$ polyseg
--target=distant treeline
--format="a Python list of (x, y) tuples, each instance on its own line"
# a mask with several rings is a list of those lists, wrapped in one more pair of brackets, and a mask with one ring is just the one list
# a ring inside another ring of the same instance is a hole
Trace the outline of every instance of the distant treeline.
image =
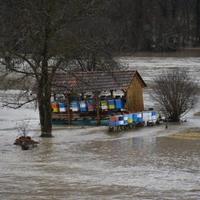
[(108, 16), (111, 21), (113, 32), (113, 37), (115, 37), (115, 41), (114, 48), (119, 51), (139, 51), (143, 50), (152, 51), (169, 51), (184, 47), (194, 47), (199, 46), (200, 42), (200, 0), (110, 0), (107, 9)]
[[(200, 45), (200, 0), (74, 0), (70, 1), (59, 0), (57, 4), (63, 12), (64, 4), (67, 4), (63, 20), (67, 20), (66, 27), (60, 35), (69, 34), (69, 29), (78, 39), (79, 45), (83, 45), (84, 48), (80, 50), (81, 54), (86, 46), (105, 49), (109, 51), (116, 52), (152, 51), (171, 51), (186, 47), (196, 47)], [(19, 30), (19, 21), (10, 25), (5, 23), (6, 18), (8, 22), (13, 16), (22, 16), (22, 9), (26, 10), (30, 7), (28, 3), (32, 5), (34, 1), (35, 15), (40, 15), (40, 10), (36, 11), (45, 0), (38, 0), (32, 1), (7, 0), (9, 1), (0, 0), (1, 19), (3, 16), (4, 20), (1, 24), (0, 35), (1, 40), (9, 35), (9, 31), (13, 32), (13, 29), (16, 29), (16, 33), (14, 37), (24, 37), (17, 33)], [(77, 16), (83, 16), (82, 13), (84, 13), (84, 19), (76, 19)], [(92, 9), (87, 6), (90, 5)], [(71, 22), (73, 19), (73, 25)]]

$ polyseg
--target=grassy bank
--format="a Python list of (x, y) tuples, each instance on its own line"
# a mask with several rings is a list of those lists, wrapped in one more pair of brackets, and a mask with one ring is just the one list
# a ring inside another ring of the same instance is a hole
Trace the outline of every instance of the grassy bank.
[(169, 138), (177, 139), (186, 140), (200, 140), (200, 128), (192, 128), (185, 130), (185, 131), (170, 135), (171, 136), (166, 136)]

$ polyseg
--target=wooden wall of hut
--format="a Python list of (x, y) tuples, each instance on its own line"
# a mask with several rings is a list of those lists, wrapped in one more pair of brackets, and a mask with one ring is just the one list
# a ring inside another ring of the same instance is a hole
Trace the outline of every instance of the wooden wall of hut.
[(136, 76), (135, 76), (131, 84), (127, 90), (126, 103), (126, 109), (130, 112), (139, 112), (144, 110), (143, 93), (143, 85), (140, 79)]

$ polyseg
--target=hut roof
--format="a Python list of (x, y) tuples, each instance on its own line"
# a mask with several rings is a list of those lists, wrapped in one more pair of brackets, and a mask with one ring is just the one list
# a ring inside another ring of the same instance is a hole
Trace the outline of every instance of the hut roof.
[(137, 77), (141, 80), (142, 87), (146, 87), (146, 84), (137, 71), (132, 71), (128, 70), (130, 71), (118, 71), (106, 72), (98, 71), (84, 72), (64, 73), (60, 73), (60, 72), (56, 74), (53, 83), (53, 92), (57, 93), (60, 92), (64, 92), (68, 91), (69, 92), (73, 91), (78, 92), (99, 92), (109, 90), (127, 89), (131, 83), (134, 78)]

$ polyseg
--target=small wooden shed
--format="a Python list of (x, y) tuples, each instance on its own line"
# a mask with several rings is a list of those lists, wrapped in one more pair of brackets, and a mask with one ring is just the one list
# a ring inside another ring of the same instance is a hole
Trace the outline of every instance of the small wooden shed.
[(134, 70), (130, 70), (126, 71), (117, 71), (105, 72), (99, 71), (83, 72), (57, 73), (54, 78), (52, 92), (54, 94), (69, 94), (73, 93), (80, 94), (84, 94), (90, 92), (96, 95), (94, 96), (99, 96), (102, 91), (107, 91), (112, 95), (114, 91), (118, 90), (122, 91), (126, 100), (126, 104), (125, 107), (127, 112), (139, 112), (144, 110), (143, 89), (147, 86), (146, 84), (138, 72)]

